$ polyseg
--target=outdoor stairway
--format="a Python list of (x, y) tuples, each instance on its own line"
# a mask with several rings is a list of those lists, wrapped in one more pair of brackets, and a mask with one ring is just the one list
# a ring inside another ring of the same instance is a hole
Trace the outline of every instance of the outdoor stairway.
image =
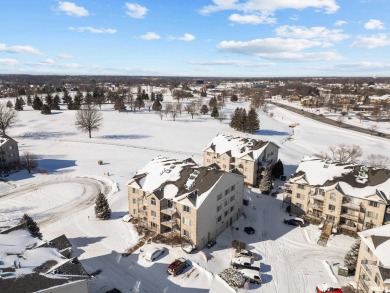
[(331, 234), (332, 230), (333, 223), (331, 222), (326, 222), (325, 221), (324, 226), (319, 239), (316, 243), (322, 246), (326, 246), (328, 240)]

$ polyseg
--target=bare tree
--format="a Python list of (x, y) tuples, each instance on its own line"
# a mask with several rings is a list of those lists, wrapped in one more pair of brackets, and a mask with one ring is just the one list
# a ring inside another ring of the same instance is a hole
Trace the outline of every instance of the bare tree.
[(337, 121), (339, 125), (340, 127), (341, 125), (345, 120), (345, 116), (341, 114), (337, 117)]
[(18, 120), (18, 112), (16, 111), (12, 108), (7, 107), (6, 104), (2, 103), (0, 103), (0, 127), (2, 131), (2, 133), (4, 136), (7, 128), (8, 128), (14, 123)]
[(187, 111), (187, 113), (191, 115), (192, 119), (194, 118), (194, 114), (195, 116), (197, 112), (197, 107), (195, 102), (190, 102), (192, 103), (187, 104), (185, 108), (185, 111)]
[(164, 111), (162, 110), (156, 111), (156, 112), (159, 116), (161, 121), (165, 115)]
[(91, 132), (94, 131), (98, 131), (102, 125), (103, 117), (102, 115), (95, 106), (89, 105), (85, 105), (84, 107), (76, 112), (75, 119), (75, 124), (77, 128), (83, 132), (88, 132), (89, 134), (89, 138), (91, 138)]
[(364, 118), (364, 114), (362, 113), (358, 113), (357, 112), (356, 116), (359, 120), (361, 124)]
[(23, 156), (21, 158), (21, 165), (25, 168), (26, 168), (29, 173), (31, 173), (31, 170), (34, 170), (38, 165), (37, 157), (35, 154), (31, 154), (33, 153), (26, 151), (28, 152), (24, 152)]
[(377, 168), (382, 168), (384, 169), (389, 167), (390, 165), (390, 158), (380, 154), (372, 154), (368, 156), (367, 155), (366, 163), (372, 167)]
[(369, 130), (371, 135), (373, 135), (373, 134), (377, 129), (378, 127), (376, 125), (372, 125), (367, 129)]
[(343, 163), (357, 163), (361, 157), (362, 155), (362, 150), (360, 146), (356, 145), (351, 145), (339, 144), (341, 145), (334, 146), (330, 146), (328, 150), (328, 152), (321, 152), (315, 155), (318, 157), (323, 159), (327, 159), (338, 162)]

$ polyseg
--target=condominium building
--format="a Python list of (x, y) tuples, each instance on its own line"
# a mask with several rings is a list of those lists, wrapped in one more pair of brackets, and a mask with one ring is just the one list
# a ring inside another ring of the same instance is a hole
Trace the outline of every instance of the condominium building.
[(359, 233), (361, 240), (361, 242), (355, 275), (355, 281), (357, 285), (357, 292), (361, 293), (382, 292), (390, 292), (390, 225), (385, 225), (380, 227), (364, 231)]
[(327, 224), (331, 223), (334, 227), (339, 228), (341, 232), (356, 234), (356, 232), (383, 225), (384, 222), (388, 215), (386, 211), (389, 204), (390, 192), (390, 170), (373, 168), (361, 165), (335, 163), (316, 158), (312, 158), (304, 157), (296, 171), (286, 183), (286, 196), (291, 202), (291, 213), (299, 215), (305, 214), (309, 220), (314, 223), (326, 222)]
[(128, 202), (130, 215), (138, 219), (139, 224), (160, 234), (174, 232), (188, 239), (199, 248), (203, 248), (209, 241), (213, 240), (225, 229), (240, 217), (242, 213), (244, 182), (242, 175), (231, 172), (226, 172), (214, 167), (202, 167), (197, 165), (190, 159), (182, 161), (159, 156), (152, 160), (142, 169), (138, 171), (128, 183)]
[(216, 163), (223, 171), (229, 171), (236, 168), (240, 173), (244, 175), (244, 182), (249, 185), (256, 186), (259, 184), (262, 174), (265, 168), (272, 168), (278, 159), (278, 152), (279, 146), (272, 142), (221, 134), (218, 134), (206, 147), (203, 151), (203, 165), (208, 166)]

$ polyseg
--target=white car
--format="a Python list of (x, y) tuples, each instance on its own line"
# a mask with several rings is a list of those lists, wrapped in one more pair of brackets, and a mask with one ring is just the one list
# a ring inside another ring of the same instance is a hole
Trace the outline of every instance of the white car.
[(161, 255), (165, 252), (166, 249), (163, 247), (155, 247), (145, 252), (144, 256), (146, 260), (150, 261), (154, 261), (155, 260)]
[(130, 222), (132, 218), (129, 214), (126, 214), (126, 215), (122, 217), (122, 220), (125, 222)]
[(245, 269), (240, 270), (240, 272), (245, 276), (243, 277), (248, 278), (251, 283), (260, 284), (262, 283), (262, 278), (261, 280), (260, 272), (255, 271), (257, 270)]

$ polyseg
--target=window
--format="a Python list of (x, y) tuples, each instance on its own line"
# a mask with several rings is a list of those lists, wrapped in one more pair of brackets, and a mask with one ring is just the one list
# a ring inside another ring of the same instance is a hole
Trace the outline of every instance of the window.
[(234, 209), (234, 206), (231, 206), (230, 211), (231, 213)]
[(335, 193), (331, 193), (329, 198), (331, 198), (329, 199), (334, 201), (338, 198), (337, 197)]
[(235, 195), (234, 195), (230, 197), (230, 202), (233, 202), (235, 199)]
[(300, 184), (298, 184), (298, 188), (300, 189), (304, 189), (304, 185)]
[(156, 201), (155, 198), (152, 198), (151, 201), (151, 205), (156, 205)]
[(183, 235), (186, 237), (190, 238), (191, 236), (190, 237), (190, 232), (186, 230), (183, 229)]
[(136, 204), (136, 199), (134, 197), (132, 200), (133, 205), (134, 204)]
[(190, 207), (188, 206), (183, 205), (183, 211), (186, 212), (190, 212)]
[(335, 216), (329, 215), (328, 215), (325, 217), (329, 220), (334, 221), (335, 220)]
[(225, 194), (226, 196), (229, 192), (229, 189), (225, 190)]
[(378, 214), (374, 212), (368, 211), (367, 213), (367, 217), (374, 218), (372, 219), (377, 219), (378, 218)]
[(378, 272), (375, 276), (374, 280), (377, 285), (380, 286), (380, 281), (381, 279), (379, 275), (378, 276)]
[(217, 207), (217, 212), (219, 212), (222, 208), (222, 204), (218, 206)]
[(9, 150), (12, 150), (13, 148), (11, 144), (9, 147)]
[(211, 160), (207, 159), (207, 163), (210, 163), (210, 161)]
[(335, 205), (329, 204), (328, 209), (331, 211), (335, 211), (336, 208)]
[(138, 189), (134, 188), (133, 187), (132, 191), (134, 194), (138, 194)]
[(133, 214), (136, 215), (137, 215), (137, 210), (135, 209), (133, 209)]
[(222, 193), (220, 193), (219, 195), (218, 193), (217, 200), (220, 200), (222, 197)]
[(374, 207), (378, 207), (378, 202), (370, 201), (369, 202), (369, 206)]
[(222, 216), (220, 216), (217, 218), (217, 222), (221, 222)]
[(157, 230), (157, 224), (153, 222), (150, 222), (151, 228), (153, 230)]
[(226, 210), (224, 213), (225, 218), (228, 214), (229, 210)]
[(182, 217), (182, 220), (183, 224), (187, 225), (188, 226), (192, 225), (190, 223), (190, 219), (185, 217)]
[(224, 202), (224, 206), (226, 207), (228, 205), (228, 201), (226, 199)]
[(300, 199), (305, 199), (305, 195), (303, 194), (297, 193), (297, 198)]
[(235, 185), (231, 186), (231, 191), (234, 191), (235, 189)]
[(12, 153), (10, 154), (11, 158), (14, 157), (14, 154)]
[(156, 215), (157, 215), (155, 211), (151, 211), (151, 215), (152, 217), (156, 217)]

